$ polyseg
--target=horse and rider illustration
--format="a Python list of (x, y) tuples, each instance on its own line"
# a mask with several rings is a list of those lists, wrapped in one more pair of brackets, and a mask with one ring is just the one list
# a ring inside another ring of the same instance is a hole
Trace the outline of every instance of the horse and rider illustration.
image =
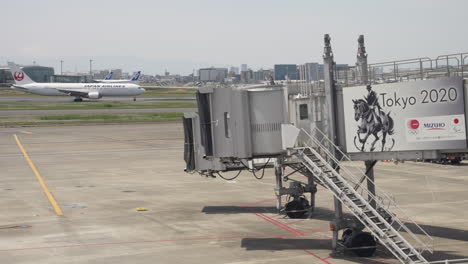
[[(387, 139), (387, 135), (394, 135), (394, 121), (390, 115), (390, 111), (386, 114), (378, 102), (378, 96), (376, 92), (372, 90), (371, 84), (366, 86), (368, 93), (363, 99), (353, 100), (354, 106), (354, 118), (356, 122), (359, 122), (356, 136), (354, 138), (354, 144), (356, 148), (363, 152), (366, 151), (366, 143), (370, 136), (374, 136), (374, 140), (371, 144), (369, 151), (372, 152), (376, 149), (375, 145), (381, 138), (381, 151), (389, 151), (395, 146), (395, 140), (391, 137), (391, 145), (386, 147)], [(356, 142), (358, 138), (360, 145)]]

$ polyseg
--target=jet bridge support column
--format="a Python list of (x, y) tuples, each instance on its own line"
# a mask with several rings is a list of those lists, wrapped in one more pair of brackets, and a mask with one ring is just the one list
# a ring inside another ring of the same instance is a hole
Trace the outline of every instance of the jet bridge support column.
[[(324, 53), (323, 57), (324, 67), (325, 99), (325, 107), (324, 130), (326, 131), (328, 138), (332, 140), (332, 142), (336, 143), (336, 134), (335, 130), (336, 119), (335, 114), (336, 110), (335, 103), (336, 105), (335, 94), (335, 79), (334, 75), (335, 71), (335, 65), (334, 58), (331, 46), (331, 39), (329, 35), (325, 33), (324, 40)], [(340, 201), (335, 197), (334, 198), (335, 216), (334, 223), (340, 223), (343, 215), (342, 210), (342, 205)], [(336, 250), (338, 246), (338, 237), (340, 228), (336, 225), (333, 229), (332, 249)], [(332, 146), (328, 146), (330, 151), (333, 156), (335, 156), (335, 148)], [(334, 167), (335, 167), (335, 164), (330, 164)]]
[[(359, 73), (359, 81), (361, 85), (365, 85), (369, 84), (368, 75), (368, 66), (367, 59), (368, 55), (367, 55), (365, 46), (364, 41), (364, 35), (360, 35), (358, 39), (358, 43), (357, 58), (356, 67)], [(370, 160), (365, 162), (367, 179), (367, 188), (370, 194), (371, 193), (374, 198), (376, 194), (375, 190), (374, 171), (374, 167), (377, 162), (376, 160)], [(369, 202), (373, 208), (376, 208), (376, 202), (372, 197), (367, 197)]]
[(277, 158), (274, 164), (276, 180), (276, 186), (275, 193), (276, 191), (277, 201), (276, 206), (279, 214), (281, 213), (282, 203), (281, 199), (282, 199), (281, 193), (283, 186), (282, 182), (283, 170), (283, 164), (281, 158)]

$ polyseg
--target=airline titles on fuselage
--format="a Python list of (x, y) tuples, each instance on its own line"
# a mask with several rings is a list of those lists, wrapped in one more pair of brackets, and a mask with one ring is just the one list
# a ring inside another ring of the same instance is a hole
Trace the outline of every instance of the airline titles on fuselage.
[(124, 88), (127, 86), (120, 84), (91, 84), (87, 85), (84, 85), (84, 88)]

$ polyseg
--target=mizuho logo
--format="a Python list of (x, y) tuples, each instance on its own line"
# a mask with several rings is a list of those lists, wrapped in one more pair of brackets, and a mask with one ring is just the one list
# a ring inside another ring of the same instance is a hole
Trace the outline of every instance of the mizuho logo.
[(15, 72), (14, 75), (14, 79), (17, 81), (22, 81), (24, 78), (24, 73), (22, 72)]
[(441, 122), (437, 123), (424, 123), (424, 128), (432, 130), (434, 130), (441, 129), (439, 130), (445, 129), (446, 125), (445, 123)]

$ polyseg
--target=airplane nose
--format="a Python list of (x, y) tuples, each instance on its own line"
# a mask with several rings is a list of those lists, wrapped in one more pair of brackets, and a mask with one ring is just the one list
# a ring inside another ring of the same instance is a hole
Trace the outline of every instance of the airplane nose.
[(146, 91), (144, 88), (139, 87), (140, 92), (143, 93)]

